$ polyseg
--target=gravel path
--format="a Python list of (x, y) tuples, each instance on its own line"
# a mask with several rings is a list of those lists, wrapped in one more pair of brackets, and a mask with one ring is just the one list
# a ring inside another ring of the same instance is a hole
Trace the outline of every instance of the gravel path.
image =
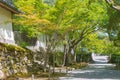
[(68, 77), (60, 77), (60, 80), (120, 80), (120, 70), (115, 70), (112, 68), (116, 65), (110, 64), (89, 64), (89, 66), (83, 69), (73, 70), (75, 71), (69, 71)]

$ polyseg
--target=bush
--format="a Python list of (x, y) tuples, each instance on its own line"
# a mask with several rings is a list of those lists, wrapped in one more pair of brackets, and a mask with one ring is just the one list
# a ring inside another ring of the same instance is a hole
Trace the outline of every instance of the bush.
[(88, 64), (89, 63), (82, 62), (80, 63), (76, 63), (71, 66), (72, 68), (79, 69), (86, 67)]

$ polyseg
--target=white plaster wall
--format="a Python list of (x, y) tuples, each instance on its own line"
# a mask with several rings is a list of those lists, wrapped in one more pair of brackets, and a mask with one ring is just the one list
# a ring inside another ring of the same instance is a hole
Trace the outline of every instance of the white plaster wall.
[(0, 8), (0, 42), (8, 43), (13, 44), (15, 44), (13, 31), (12, 26), (12, 22), (10, 22), (10, 21), (12, 17), (12, 13), (9, 11), (1, 7)]

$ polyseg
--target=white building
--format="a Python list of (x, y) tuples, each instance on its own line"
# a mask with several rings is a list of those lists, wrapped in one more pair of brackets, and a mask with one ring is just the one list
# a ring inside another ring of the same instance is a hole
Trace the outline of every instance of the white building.
[(15, 8), (15, 7), (12, 2), (12, 0), (0, 0), (0, 42), (4, 43), (15, 44), (14, 36), (13, 32), (11, 19), (12, 19), (13, 14), (17, 14), (21, 12), (19, 11)]

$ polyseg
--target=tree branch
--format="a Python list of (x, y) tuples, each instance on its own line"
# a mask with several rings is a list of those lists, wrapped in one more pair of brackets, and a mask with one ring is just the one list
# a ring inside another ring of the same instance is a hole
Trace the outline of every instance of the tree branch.
[[(76, 45), (85, 37), (89, 34), (95, 31), (96, 25), (98, 24), (94, 24), (89, 27), (87, 25), (82, 31), (79, 37), (79, 38), (74, 41), (73, 46), (73, 48), (75, 44)], [(92, 32), (91, 30), (92, 28)]]
[(109, 6), (118, 11), (120, 11), (120, 6), (114, 4), (116, 3), (112, 0), (105, 0)]

